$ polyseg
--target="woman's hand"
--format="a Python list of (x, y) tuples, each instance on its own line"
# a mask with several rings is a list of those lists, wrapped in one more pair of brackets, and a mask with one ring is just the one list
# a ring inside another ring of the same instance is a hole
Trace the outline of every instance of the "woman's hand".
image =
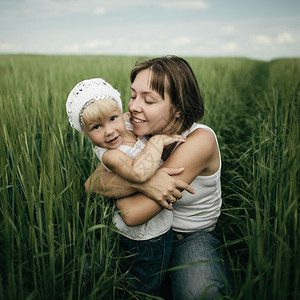
[(158, 203), (164, 208), (171, 210), (174, 208), (169, 204), (175, 202), (178, 198), (179, 200), (182, 196), (181, 190), (185, 190), (190, 193), (194, 194), (195, 192), (193, 188), (185, 182), (181, 180), (171, 177), (174, 175), (178, 175), (185, 170), (182, 168), (161, 168), (156, 171), (155, 175), (146, 182), (139, 185), (139, 190), (144, 194)]

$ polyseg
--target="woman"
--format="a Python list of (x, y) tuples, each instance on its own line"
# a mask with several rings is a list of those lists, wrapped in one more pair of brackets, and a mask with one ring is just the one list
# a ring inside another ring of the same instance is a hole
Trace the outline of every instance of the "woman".
[(216, 235), (215, 228), (219, 216), (222, 201), (220, 180), (221, 168), (221, 158), (216, 136), (212, 129), (204, 125), (196, 124), (203, 116), (204, 112), (203, 102), (195, 76), (190, 66), (184, 59), (174, 56), (168, 56), (141, 62), (134, 67), (130, 75), (132, 95), (128, 106), (134, 133), (140, 136), (147, 136), (161, 133), (168, 134), (181, 134), (187, 137), (185, 143), (166, 148), (163, 155), (164, 163), (151, 179), (142, 184), (133, 184), (115, 175), (106, 173), (100, 165), (86, 182), (86, 190), (100, 193), (114, 186), (106, 195), (117, 199), (116, 204), (119, 210), (123, 211), (122, 216), (125, 223), (130, 226), (139, 225), (149, 220), (163, 209), (173, 210), (173, 225), (174, 243), (169, 268), (175, 268), (168, 272), (170, 285), (166, 290), (172, 291), (173, 299), (199, 299), (205, 295), (209, 299), (214, 299), (223, 294), (228, 294), (225, 289), (229, 286), (227, 280), (227, 273), (220, 249), (220, 243)]

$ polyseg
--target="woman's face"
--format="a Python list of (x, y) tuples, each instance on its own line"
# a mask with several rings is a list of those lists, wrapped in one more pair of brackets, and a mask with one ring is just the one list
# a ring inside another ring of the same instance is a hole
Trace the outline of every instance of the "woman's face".
[(136, 77), (131, 87), (131, 98), (128, 107), (130, 113), (132, 118), (133, 130), (135, 134), (140, 136), (144, 135), (155, 134), (164, 132), (166, 134), (165, 129), (170, 121), (171, 117), (171, 104), (169, 95), (166, 92), (164, 99), (156, 92), (150, 88), (151, 71), (150, 69), (146, 69), (139, 72)]

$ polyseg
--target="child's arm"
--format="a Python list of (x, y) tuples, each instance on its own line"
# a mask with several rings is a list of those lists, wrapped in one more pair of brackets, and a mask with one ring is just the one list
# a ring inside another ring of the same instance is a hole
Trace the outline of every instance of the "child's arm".
[(159, 166), (160, 161), (163, 150), (164, 147), (175, 142), (183, 142), (187, 139), (185, 137), (178, 135), (171, 136), (165, 135), (155, 135), (148, 141), (145, 147), (137, 157), (133, 159), (123, 152), (117, 149), (108, 150), (103, 154), (102, 159), (103, 163), (113, 172), (117, 173), (122, 177), (130, 181), (137, 183), (142, 183), (146, 181), (151, 178)]

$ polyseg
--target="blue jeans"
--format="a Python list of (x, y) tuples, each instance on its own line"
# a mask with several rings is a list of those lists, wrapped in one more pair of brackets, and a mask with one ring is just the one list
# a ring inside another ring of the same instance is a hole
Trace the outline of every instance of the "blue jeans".
[(121, 235), (120, 238), (120, 250), (125, 251), (129, 254), (134, 254), (133, 256), (123, 259), (121, 269), (123, 272), (127, 272), (126, 277), (130, 284), (133, 290), (153, 295), (159, 295), (163, 283), (166, 275), (165, 269), (167, 271), (172, 249), (173, 241), (172, 229), (170, 229), (167, 233), (152, 239), (144, 241), (136, 241)]
[(215, 231), (210, 232), (198, 231), (198, 232), (187, 234), (178, 234), (174, 233), (174, 241), (169, 268), (187, 265), (189, 266), (168, 271), (168, 279), (162, 295), (165, 299), (191, 300), (200, 299), (215, 299), (223, 295), (231, 295), (231, 283), (229, 271), (226, 264), (223, 259), (220, 247), (220, 242)]

